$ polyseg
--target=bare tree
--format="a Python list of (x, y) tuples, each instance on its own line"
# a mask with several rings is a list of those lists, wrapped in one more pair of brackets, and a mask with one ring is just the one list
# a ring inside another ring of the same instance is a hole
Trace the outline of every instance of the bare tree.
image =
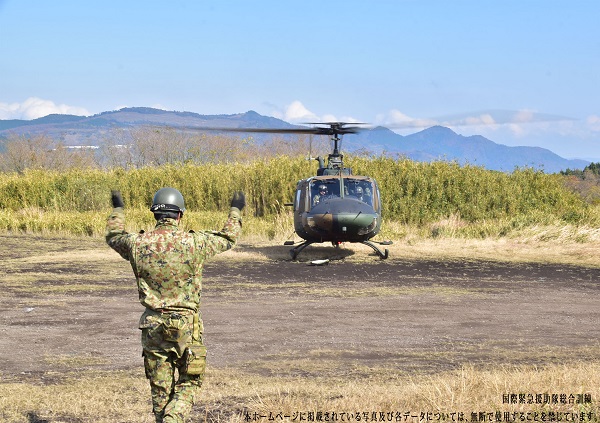
[(329, 141), (327, 137), (302, 135), (294, 136), (277, 136), (259, 140), (252, 137), (242, 137), (230, 134), (186, 132), (173, 128), (138, 128), (131, 131), (131, 153), (134, 158), (135, 166), (155, 166), (168, 163), (217, 163), (250, 162), (258, 159), (274, 157), (282, 155), (294, 156), (301, 155), (325, 155), (329, 150)]
[(27, 169), (35, 169), (64, 170), (74, 168), (83, 168), (96, 167), (97, 165), (93, 149), (87, 147), (71, 148), (56, 142), (47, 136), (41, 135), (30, 137), (23, 135), (11, 135), (3, 143), (3, 151), (0, 155), (0, 170), (6, 172), (15, 172), (22, 173)]

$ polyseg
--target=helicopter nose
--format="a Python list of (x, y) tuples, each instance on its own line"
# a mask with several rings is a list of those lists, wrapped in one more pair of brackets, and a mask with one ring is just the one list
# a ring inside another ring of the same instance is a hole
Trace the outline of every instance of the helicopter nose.
[(373, 229), (377, 223), (378, 215), (371, 206), (358, 200), (345, 198), (347, 199), (335, 199), (316, 206), (312, 209), (308, 221), (309, 225), (315, 230), (341, 235), (341, 237), (359, 235), (364, 235)]
[(355, 198), (346, 197), (344, 198), (337, 198), (327, 199), (314, 206), (311, 210), (311, 214), (325, 214), (346, 215), (355, 216), (358, 214), (373, 214), (374, 210), (372, 206)]
[(360, 236), (365, 235), (372, 231), (377, 226), (377, 215), (372, 212), (370, 213), (339, 213), (333, 216), (333, 223), (332, 228), (333, 232), (339, 233), (343, 236), (347, 236), (350, 240), (354, 236)]

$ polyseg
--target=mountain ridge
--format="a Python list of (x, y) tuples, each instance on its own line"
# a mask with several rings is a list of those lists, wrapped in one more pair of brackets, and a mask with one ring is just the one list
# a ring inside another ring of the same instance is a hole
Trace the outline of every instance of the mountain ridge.
[[(349, 152), (362, 150), (378, 154), (391, 154), (404, 156), (417, 161), (447, 160), (465, 164), (482, 166), (490, 170), (511, 171), (518, 167), (531, 167), (553, 173), (568, 169), (582, 169), (591, 162), (585, 160), (564, 158), (543, 147), (508, 146), (494, 142), (480, 135), (465, 136), (458, 134), (446, 127), (434, 126), (409, 135), (400, 135), (385, 127), (380, 126), (371, 129), (367, 129), (356, 134), (349, 134), (344, 136), (345, 150)], [(7, 138), (11, 134), (28, 136), (45, 135), (61, 141), (66, 145), (98, 145), (106, 140), (111, 131), (117, 129), (128, 129), (150, 125), (170, 127), (210, 127), (253, 128), (296, 128), (301, 127), (273, 117), (265, 116), (251, 110), (243, 113), (231, 114), (203, 115), (197, 113), (184, 111), (168, 111), (147, 107), (130, 107), (118, 110), (102, 112), (91, 116), (82, 116), (53, 114), (31, 120), (0, 120), (0, 138)]]

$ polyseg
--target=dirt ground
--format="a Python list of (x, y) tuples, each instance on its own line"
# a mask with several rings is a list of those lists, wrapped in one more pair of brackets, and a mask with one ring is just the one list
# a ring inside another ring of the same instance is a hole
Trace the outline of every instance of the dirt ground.
[[(485, 260), (418, 259), (395, 255), (383, 262), (366, 250), (361, 261), (340, 257), (326, 265), (314, 266), (307, 261), (294, 262), (283, 258), (288, 247), (276, 246), (257, 259), (245, 257), (249, 249), (242, 245), (237, 252), (206, 264), (202, 307), (210, 366), (238, 368), (263, 374), (311, 372), (310, 360), (335, 363), (331, 368), (338, 374), (382, 367), (399, 372), (437, 372), (465, 365), (537, 364), (599, 358), (600, 320), (600, 268), (558, 264), (502, 262)], [(0, 324), (0, 375), (4, 381), (23, 380), (52, 383), (60, 379), (63, 370), (142, 369), (138, 321), (142, 310), (129, 264), (105, 246), (102, 239), (44, 238), (27, 235), (0, 235), (0, 254), (2, 258)], [(319, 254), (330, 250), (315, 248)]]

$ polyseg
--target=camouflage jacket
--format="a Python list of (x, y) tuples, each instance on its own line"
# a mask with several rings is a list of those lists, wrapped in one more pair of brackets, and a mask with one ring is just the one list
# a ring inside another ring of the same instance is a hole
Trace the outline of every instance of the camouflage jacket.
[(207, 231), (203, 232), (185, 232), (179, 229), (176, 219), (165, 218), (158, 221), (153, 231), (131, 235), (124, 230), (125, 220), (123, 209), (115, 208), (107, 220), (106, 239), (108, 245), (129, 261), (137, 280), (140, 302), (151, 310), (187, 310), (198, 311), (201, 294), (201, 279), (204, 261), (208, 258), (232, 248), (241, 234), (241, 224), (240, 211), (236, 208), (231, 208), (228, 220), (220, 232)]

